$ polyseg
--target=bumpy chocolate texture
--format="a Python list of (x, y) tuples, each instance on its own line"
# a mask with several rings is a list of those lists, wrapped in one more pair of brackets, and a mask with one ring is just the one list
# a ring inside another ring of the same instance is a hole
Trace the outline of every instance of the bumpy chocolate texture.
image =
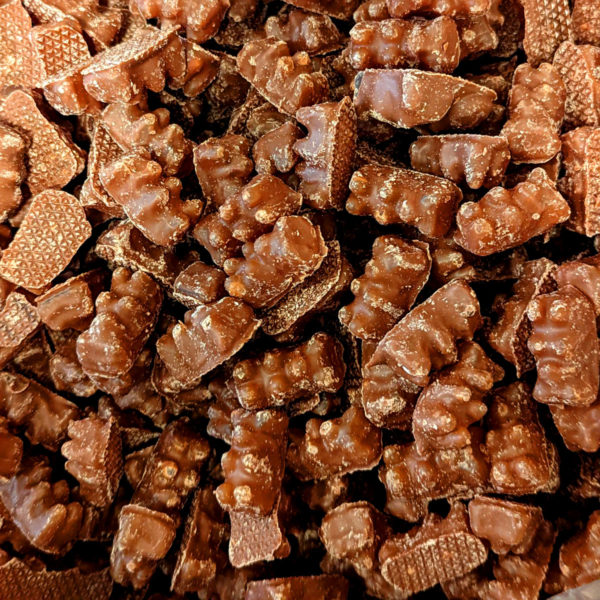
[(99, 175), (102, 168), (116, 159), (124, 153), (110, 135), (107, 130), (101, 122), (96, 122), (92, 131), (87, 166), (87, 178), (82, 187), (79, 197), (83, 206), (98, 209), (112, 216), (124, 218), (125, 214), (121, 206), (117, 204), (102, 186)]
[(561, 590), (579, 587), (600, 577), (599, 559), (600, 549), (600, 511), (596, 511), (591, 514), (584, 530), (573, 536), (561, 546), (559, 556), (559, 566), (560, 572), (559, 583)]
[(66, 21), (58, 23), (51, 23), (37, 26), (32, 30), (31, 39), (39, 59), (43, 78), (41, 83), (47, 101), (59, 112), (64, 115), (97, 114), (101, 109), (100, 103), (89, 95), (84, 87), (81, 71), (91, 61), (91, 56), (86, 40), (74, 25)]
[(28, 87), (38, 83), (41, 76), (39, 63), (29, 37), (32, 26), (31, 18), (20, 0), (12, 0), (0, 6), (0, 19), (4, 24), (0, 37), (0, 88), (11, 86), (21, 86)]
[(74, 336), (63, 343), (55, 345), (55, 350), (49, 360), (48, 369), (51, 380), (54, 387), (57, 391), (65, 391), (86, 398), (95, 394), (98, 390), (98, 388), (83, 371), (76, 354), (76, 337)]
[(566, 262), (559, 265), (553, 273), (554, 278), (559, 287), (563, 287), (569, 285), (575, 287), (586, 296), (589, 301), (593, 304), (596, 314), (600, 316), (600, 255), (597, 254), (592, 256)]
[(16, 89), (10, 92), (0, 106), (0, 120), (13, 128), (28, 142), (27, 153), (27, 176), (25, 181), (31, 193), (36, 194), (50, 188), (62, 188), (84, 169), (85, 164), (83, 151), (74, 144), (67, 132), (47, 119), (41, 111), (34, 96), (23, 90)]
[(565, 41), (557, 50), (552, 64), (557, 70), (565, 85), (567, 96), (565, 107), (565, 124), (572, 126), (600, 126), (600, 100), (597, 93), (598, 83), (597, 69), (600, 62), (600, 49), (590, 45), (576, 45), (569, 41)]
[(40, 444), (52, 451), (57, 451), (67, 434), (67, 428), (71, 420), (78, 418), (79, 410), (76, 405), (47, 389), (38, 383), (21, 375), (7, 372), (0, 372), (0, 413), (16, 426), (25, 430), (25, 434), (32, 444)]
[(81, 600), (109, 600), (112, 591), (113, 585), (108, 569), (88, 573), (81, 570), (77, 567), (58, 571), (36, 570), (16, 558), (12, 558), (10, 561), (0, 566), (0, 594), (4, 597), (8, 598), (21, 596), (34, 598), (41, 593), (46, 600), (59, 600), (70, 597), (75, 597)]
[(572, 286), (567, 285), (554, 292), (538, 296), (532, 301), (527, 310), (527, 315), (533, 326), (527, 344), (536, 361), (537, 377), (533, 395), (537, 401), (549, 404), (562, 404), (570, 406), (589, 406), (597, 399), (599, 387), (600, 345), (595, 327), (596, 317), (594, 307), (584, 294)]
[(543, 513), (540, 507), (484, 496), (478, 496), (469, 502), (469, 521), (470, 527), (475, 535), (488, 541), (492, 550), (497, 554), (504, 555), (510, 552), (520, 554), (527, 551), (543, 519)]
[(534, 0), (518, 0), (524, 9), (525, 35), (523, 42), (523, 47), (527, 56), (527, 62), (533, 66), (537, 66), (542, 62), (551, 61), (557, 48), (566, 40), (572, 39), (570, 8), (568, 0), (550, 0), (549, 2), (539, 3)]
[(498, 320), (489, 331), (488, 340), (491, 347), (508, 361), (515, 366), (519, 377), (525, 372), (534, 368), (535, 362), (527, 346), (527, 340), (531, 332), (531, 323), (527, 315), (527, 310), (532, 300), (540, 294), (552, 291), (555, 285), (553, 278), (555, 267), (553, 262), (545, 258), (524, 263), (519, 278), (513, 288), (513, 294), (509, 299), (502, 303), (502, 312)]
[(15, 130), (5, 125), (0, 124), (0, 221), (4, 221), (9, 215), (19, 207), (22, 199), (21, 185), (26, 178), (27, 172), (24, 161), (27, 148), (26, 140)]
[(175, 539), (176, 529), (174, 521), (164, 513), (146, 508), (135, 504), (127, 504), (121, 510), (119, 516), (119, 528), (114, 538), (111, 555), (111, 575), (113, 580), (124, 585), (130, 585), (135, 589), (141, 589), (147, 584), (154, 572), (159, 561), (165, 557)]
[(176, 0), (175, 2), (166, 0), (131, 0), (130, 5), (131, 10), (139, 12), (145, 19), (157, 19), (163, 29), (178, 25), (182, 26), (187, 38), (194, 42), (203, 43), (215, 35), (230, 5), (229, 0)]
[(469, 81), (448, 75), (409, 69), (367, 69), (359, 74), (355, 83), (354, 104), (359, 115), (364, 115), (400, 128), (411, 128), (421, 125), (430, 125), (433, 130), (474, 128), (485, 120), (492, 110), (497, 94), (492, 90)]
[(369, 164), (354, 172), (349, 184), (350, 193), (345, 208), (350, 214), (362, 216), (366, 215), (374, 217), (381, 225), (404, 223), (417, 227), (424, 235), (432, 237), (443, 237), (451, 227), (458, 203), (462, 198), (462, 193), (456, 185), (446, 179), (401, 168)]
[(550, 160), (560, 151), (561, 143), (559, 134), (564, 115), (566, 90), (557, 69), (548, 63), (543, 63), (537, 69), (527, 64), (519, 65), (514, 73), (509, 99), (509, 118), (502, 130), (502, 135), (507, 138), (513, 161), (517, 163), (544, 163)]
[(381, 431), (366, 418), (361, 407), (352, 405), (340, 417), (328, 420), (318, 419), (310, 419), (306, 424), (304, 433), (292, 431), (290, 434), (291, 440), (287, 455), (287, 465), (301, 480), (326, 479), (330, 477), (374, 468), (378, 464), (382, 454)]
[(356, 145), (356, 114), (350, 98), (346, 97), (336, 104), (332, 102), (300, 108), (296, 114), (297, 121), (307, 128), (309, 134), (295, 143), (294, 149), (301, 158), (294, 171), (300, 179), (299, 190), (303, 195), (308, 206), (319, 209), (341, 209), (347, 194), (347, 188), (354, 160), (354, 153)]
[(163, 431), (155, 447), (146, 464), (143, 476), (131, 499), (131, 503), (167, 514), (178, 524), (180, 517), (180, 511), (188, 495), (196, 486), (200, 477), (200, 470), (209, 455), (209, 444), (191, 426), (184, 418), (169, 424)]
[(180, 197), (182, 186), (181, 180), (174, 177), (165, 177), (160, 164), (144, 156), (133, 153), (124, 155), (104, 167), (100, 173), (100, 178), (105, 189), (116, 202), (120, 205), (131, 220), (150, 241), (162, 246), (171, 246), (180, 241), (199, 215), (201, 208), (197, 201), (182, 201)]
[(458, 0), (413, 0), (409, 2), (405, 0), (387, 0), (387, 7), (391, 16), (401, 18), (411, 15), (418, 14), (425, 14), (446, 15), (454, 17), (472, 17), (484, 14), (490, 7), (490, 0), (476, 0), (472, 1)]
[(324, 333), (317, 333), (307, 341), (295, 347), (272, 350), (254, 359), (248, 359), (237, 363), (233, 370), (232, 377), (233, 388), (242, 406), (249, 410), (253, 410), (284, 405), (295, 400), (323, 392), (336, 393), (343, 384), (345, 369), (342, 345), (335, 339)]
[(503, 371), (488, 358), (481, 347), (473, 342), (466, 342), (459, 347), (458, 362), (439, 373), (435, 378), (423, 391), (419, 397), (413, 414), (412, 429), (418, 451), (422, 453), (448, 448), (460, 448), (470, 444), (472, 439), (469, 427), (481, 419), (488, 410), (483, 398), (496, 382), (503, 377)]
[(253, 413), (240, 409), (231, 414), (232, 428), (231, 450), (223, 455), (221, 460), (225, 481), (214, 492), (223, 509), (229, 510), (231, 523), (231, 537), (229, 547), (229, 560), (233, 566), (239, 567), (263, 560), (272, 560), (286, 548), (278, 520), (277, 511), (279, 505), (281, 482), (283, 478), (288, 419), (284, 414), (274, 410), (261, 411)]
[(46, 292), (36, 298), (37, 310), (42, 322), (51, 329), (61, 331), (68, 329), (84, 330), (88, 328), (95, 313), (94, 300), (103, 283), (104, 275), (101, 271), (97, 270), (72, 277), (65, 281), (52, 287)]
[(282, 413), (275, 410), (265, 410), (254, 413), (239, 409), (231, 413), (232, 431), (231, 449), (223, 455), (221, 462), (225, 480), (215, 491), (217, 499), (222, 507), (230, 512), (249, 512), (258, 515), (266, 516), (277, 509), (284, 470), (284, 464), (287, 436), (288, 418)]
[(412, 306), (418, 295), (428, 280), (431, 267), (431, 259), (427, 244), (418, 241), (408, 242), (397, 236), (385, 235), (378, 238), (374, 241), (372, 259), (366, 264), (364, 274), (352, 282), (351, 290), (355, 297), (352, 303), (342, 308), (339, 313), (339, 319), (350, 331), (353, 335), (362, 339), (381, 339)]
[(582, 44), (587, 44), (600, 45), (600, 16), (597, 10), (597, 6), (594, 0), (574, 0), (571, 18), (575, 41)]
[[(289, 293), (276, 305), (264, 314), (261, 327), (265, 333), (273, 336), (292, 332), (306, 318), (318, 311), (337, 307), (336, 297), (349, 287), (354, 272), (346, 259), (342, 257), (340, 245), (337, 241), (326, 242), (328, 252), (321, 265), (313, 274)], [(329, 305), (335, 301), (335, 307)]]
[(307, 52), (310, 56), (325, 54), (343, 47), (344, 39), (333, 22), (328, 16), (305, 12), (300, 10), (291, 10), (287, 13), (281, 14), (267, 19), (264, 26), (267, 37), (274, 37), (286, 42), (292, 53), (303, 51)]
[(404, 600), (407, 594), (395, 588), (381, 576), (378, 554), (379, 548), (391, 532), (385, 516), (366, 501), (345, 503), (329, 511), (325, 516), (320, 527), (319, 534), (328, 554), (321, 564), (322, 568), (327, 571), (347, 571), (350, 567), (362, 578), (368, 595), (385, 600)]
[[(384, 542), (379, 552), (382, 576), (395, 587), (411, 595), (445, 581), (464, 575), (484, 562), (487, 557), (487, 550), (482, 542), (470, 531), (467, 519), (466, 508), (461, 503), (455, 503), (447, 517), (443, 519), (436, 515), (429, 515), (421, 525), (405, 534), (392, 537)], [(414, 564), (422, 564), (423, 568), (415, 569)]]
[[(195, 98), (204, 91), (215, 79), (218, 73), (220, 61), (219, 57), (200, 46), (187, 39), (184, 41), (185, 47), (186, 71), (181, 77), (169, 80), (169, 87), (173, 89), (181, 89), (184, 95), (191, 99)], [(180, 104), (180, 106), (185, 106), (185, 104)]]
[(317, 103), (325, 99), (328, 91), (327, 79), (322, 73), (314, 71), (309, 55), (304, 52), (300, 52), (292, 55), (289, 48), (285, 42), (272, 38), (246, 43), (237, 56), (236, 61), (240, 74), (256, 88), (258, 92), (282, 112), (293, 116), (299, 108)]
[(452, 73), (460, 62), (460, 37), (455, 21), (446, 15), (429, 21), (417, 19), (412, 20), (388, 19), (381, 21), (367, 21), (359, 23), (350, 31), (349, 58), (352, 67), (358, 70), (370, 68), (395, 68), (402, 67), (421, 68), (425, 70), (446, 73)]
[(4, 305), (0, 311), (0, 367), (2, 367), (17, 353), (26, 342), (38, 329), (40, 322), (39, 316), (34, 306), (29, 303), (25, 296), (16, 292), (11, 292), (6, 299)]
[(338, 575), (320, 575), (316, 576), (307, 576), (289, 577), (249, 582), (246, 588), (245, 600), (263, 600), (267, 598), (277, 598), (281, 600), (309, 600), (316, 598), (323, 600), (346, 600), (348, 593), (348, 583), (346, 579)]
[(225, 201), (219, 209), (219, 216), (230, 229), (233, 237), (243, 242), (250, 242), (256, 240), (259, 236), (269, 232), (278, 219), (283, 216), (292, 215), (299, 211), (302, 204), (302, 195), (288, 186), (281, 180), (273, 175), (262, 174), (254, 177), (237, 193)]
[(539, 491), (551, 491), (558, 486), (558, 468), (555, 449), (547, 439), (538, 419), (537, 412), (529, 390), (525, 384), (519, 382), (495, 391), (486, 416), (488, 431), (486, 435), (486, 452), (490, 461), (490, 483), (494, 492), (498, 493), (518, 495), (535, 493)]
[(110, 505), (117, 491), (123, 470), (121, 436), (118, 424), (115, 419), (104, 420), (94, 416), (77, 421), (73, 421), (69, 424), (68, 433), (70, 440), (61, 447), (61, 453), (68, 459), (65, 464), (65, 469), (79, 481), (79, 492), (86, 501), (96, 506), (102, 507)]
[(588, 406), (551, 405), (550, 409), (555, 426), (561, 435), (567, 448), (572, 451), (596, 452), (600, 447), (600, 427), (599, 423), (600, 415), (600, 402), (596, 401)]
[(197, 490), (189, 514), (172, 578), (171, 589), (178, 594), (183, 594), (187, 592), (200, 592), (206, 589), (226, 563), (226, 558), (220, 547), (227, 534), (227, 526), (223, 523), (224, 516), (214, 497), (213, 488), (208, 487)]
[(448, 283), (438, 290), (424, 302), (413, 309), (386, 334), (379, 344), (367, 366), (371, 367), (378, 364), (384, 363), (401, 376), (418, 385), (427, 385), (431, 371), (439, 369), (456, 361), (458, 354), (457, 345), (460, 340), (470, 340), (481, 323), (479, 304), (473, 290), (463, 280)]
[(542, 521), (525, 548), (520, 548), (518, 552), (505, 554), (491, 560), (491, 569), (485, 568), (473, 571), (462, 577), (442, 583), (442, 588), (449, 600), (460, 600), (467, 598), (480, 600), (521, 599), (533, 600), (539, 597), (541, 589), (545, 579), (553, 550), (556, 534), (551, 524), (546, 521)]
[(125, 268), (119, 268), (114, 271), (110, 291), (101, 293), (96, 300), (96, 315), (87, 331), (81, 334), (77, 341), (77, 354), (85, 373), (92, 377), (115, 377), (128, 372), (132, 367), (153, 329), (159, 314), (162, 301), (162, 293), (159, 286), (149, 276), (142, 272), (133, 272)]
[(257, 172), (273, 174), (278, 173), (287, 173), (291, 171), (295, 165), (298, 159), (298, 155), (294, 149), (294, 145), (297, 140), (302, 137), (302, 132), (293, 122), (287, 122), (282, 125), (274, 129), (263, 135), (257, 140), (252, 149), (252, 154)]
[(209, 444), (189, 426), (186, 420), (180, 419), (169, 424), (164, 430), (146, 464), (143, 475), (128, 505), (122, 509), (119, 520), (119, 529), (115, 537), (111, 555), (111, 572), (113, 577), (118, 583), (131, 585), (138, 590), (148, 583), (158, 563), (167, 553), (174, 539), (182, 508), (188, 495), (199, 484), (200, 470), (209, 453)]
[(157, 341), (157, 351), (167, 368), (183, 387), (190, 388), (197, 384), (201, 377), (238, 352), (253, 335), (261, 323), (255, 318), (252, 308), (240, 300), (227, 297), (209, 306), (201, 306), (185, 314), (183, 322), (179, 322), (167, 333)]
[(571, 207), (571, 217), (568, 224), (576, 231), (591, 237), (600, 232), (600, 171), (600, 129), (589, 127), (581, 127), (562, 135), (562, 153), (564, 170), (564, 177), (560, 179), (558, 184), (561, 191), (568, 200)]
[(185, 52), (182, 40), (177, 35), (176, 29), (172, 28), (162, 31), (150, 26), (137, 28), (130, 38), (97, 54), (82, 72), (84, 85), (89, 94), (100, 102), (112, 102), (135, 103), (143, 99), (146, 91), (160, 92), (165, 86), (167, 76), (176, 79), (182, 76), (186, 69)]
[(213, 262), (222, 268), (226, 260), (233, 257), (239, 256), (243, 244), (233, 236), (231, 229), (220, 217), (218, 212), (211, 213), (199, 220), (191, 233), (194, 238), (209, 254)]
[(252, 146), (251, 142), (245, 136), (229, 134), (219, 138), (211, 138), (200, 144), (194, 150), (194, 167), (204, 196), (210, 204), (219, 207), (230, 197), (237, 193), (250, 180), (253, 170), (252, 161), (249, 157)]
[(291, 171), (298, 160), (298, 155), (294, 149), (294, 145), (298, 139), (302, 137), (302, 131), (293, 123), (287, 122), (263, 135), (256, 142), (252, 148), (252, 157), (258, 173), (288, 173)]
[(78, 535), (81, 524), (83, 512), (82, 506), (77, 502), (69, 502), (69, 488), (66, 480), (50, 483), (52, 471), (46, 458), (30, 458), (23, 462), (17, 474), (7, 480), (0, 481), (0, 499), (11, 519), (32, 546), (47, 553), (58, 554), (64, 551), (69, 543)]
[(415, 443), (387, 446), (383, 453), (384, 464), (381, 466), (379, 476), (386, 489), (387, 498), (386, 511), (399, 518), (415, 523), (426, 515), (429, 501), (442, 498), (468, 497), (485, 490), (489, 473), (489, 469), (486, 458), (482, 451), (483, 434), (479, 428), (471, 427), (470, 431), (471, 443), (460, 448), (447, 448), (425, 454), (420, 454)]
[(56, 190), (48, 190), (35, 196), (20, 227), (7, 249), (3, 252), (0, 262), (0, 273), (4, 278), (33, 292), (38, 291), (52, 281), (66, 267), (82, 244), (91, 235), (91, 227), (87, 220), (83, 209), (76, 198), (68, 193)]
[(152, 243), (129, 221), (119, 221), (110, 227), (98, 237), (94, 251), (100, 257), (106, 260), (113, 269), (117, 266), (127, 267), (133, 270), (139, 270), (149, 274), (164, 286), (172, 286), (178, 273), (187, 265), (187, 261), (176, 256), (172, 250)]
[(394, 429), (409, 429), (413, 409), (421, 388), (399, 375), (386, 363), (382, 363), (366, 367), (377, 345), (377, 342), (362, 340), (362, 384), (360, 388), (361, 400), (367, 418), (376, 425), (380, 427)]
[(537, 168), (530, 173), (525, 181), (510, 189), (499, 187), (493, 188), (479, 202), (467, 202), (462, 204), (456, 216), (458, 230), (453, 238), (457, 243), (470, 252), (479, 256), (486, 256), (518, 246), (535, 237), (547, 232), (553, 227), (567, 220), (570, 214), (570, 208), (543, 169)]
[(224, 284), (226, 277), (225, 273), (220, 269), (216, 267), (208, 265), (200, 261), (195, 261), (178, 274), (173, 286), (173, 297), (180, 302), (189, 308), (192, 309), (201, 304), (209, 304), (220, 300), (225, 294)]
[(506, 140), (502, 137), (468, 134), (454, 134), (456, 135), (422, 136), (410, 145), (410, 155), (412, 167), (422, 172), (447, 178), (458, 184), (464, 183), (473, 190), (481, 187), (490, 188), (501, 184), (511, 157)]
[(178, 125), (170, 122), (170, 112), (164, 108), (160, 108), (151, 112), (145, 112), (140, 106), (120, 104), (112, 104), (105, 109), (102, 115), (104, 126), (112, 137), (119, 145), (124, 152), (139, 151), (148, 151), (152, 159), (161, 165), (163, 172), (166, 176), (174, 176), (185, 171), (191, 164), (192, 143), (186, 139), (183, 129)]
[(257, 238), (255, 242), (247, 242), (242, 249), (244, 258), (231, 258), (225, 261), (224, 269), (228, 276), (225, 286), (230, 295), (244, 300), (256, 308), (267, 308), (273, 306), (288, 292), (318, 269), (327, 253), (325, 242), (318, 226), (313, 225), (309, 219), (299, 216), (289, 216), (278, 219), (272, 231)]

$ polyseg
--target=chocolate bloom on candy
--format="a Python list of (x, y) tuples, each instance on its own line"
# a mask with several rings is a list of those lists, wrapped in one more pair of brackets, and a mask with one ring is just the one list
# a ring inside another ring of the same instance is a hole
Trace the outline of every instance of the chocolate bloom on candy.
[(0, 0), (0, 600), (410, 600), (543, 600), (600, 580), (600, 346), (600, 2), (593, 0)]

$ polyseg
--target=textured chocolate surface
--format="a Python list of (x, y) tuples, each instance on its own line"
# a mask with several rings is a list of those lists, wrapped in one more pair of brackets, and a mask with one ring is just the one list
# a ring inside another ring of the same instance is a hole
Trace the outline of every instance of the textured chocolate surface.
[(540, 600), (565, 591), (574, 597), (600, 576), (597, 500), (600, 496), (600, 337), (600, 7), (593, 0), (0, 0), (0, 596), (2, 600), (175, 600), (359, 600)]

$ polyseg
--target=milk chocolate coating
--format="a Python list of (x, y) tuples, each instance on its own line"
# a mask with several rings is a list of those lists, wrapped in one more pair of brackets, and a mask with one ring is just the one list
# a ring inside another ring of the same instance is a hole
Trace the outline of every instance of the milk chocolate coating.
[(517, 246), (536, 236), (545, 233), (554, 226), (567, 220), (570, 214), (570, 210), (565, 200), (555, 188), (551, 181), (542, 169), (535, 169), (530, 173), (525, 182), (520, 183), (510, 190), (499, 187), (492, 189), (478, 203), (468, 202), (462, 204), (457, 214), (458, 231), (454, 239), (468, 251), (480, 256), (485, 256)]
[(313, 71), (308, 54), (301, 52), (293, 54), (285, 42), (270, 37), (260, 41), (250, 42), (243, 47), (236, 60), (240, 74), (256, 88), (258, 92), (284, 113), (294, 115), (299, 108), (317, 103), (324, 98), (327, 92), (327, 84), (324, 74)]
[(492, 90), (460, 78), (438, 73), (432, 73), (411, 69), (368, 69), (359, 73), (355, 82), (354, 104), (359, 115), (364, 115), (399, 128), (410, 128), (423, 125), (431, 125), (434, 130), (443, 128), (466, 129), (478, 126), (491, 112), (496, 95)]
[(199, 600), (326, 600), (438, 598), (453, 600), (538, 600), (600, 578), (596, 501), (600, 496), (599, 320), (600, 298), (600, 11), (592, 0), (6, 0), (0, 8), (0, 598), (160, 600), (197, 596)]
[(536, 359), (537, 379), (533, 392), (534, 398), (540, 402), (580, 407), (592, 404), (597, 398), (599, 385), (598, 368), (600, 361), (599, 341), (595, 329), (596, 316), (593, 306), (583, 294), (571, 286), (567, 285), (551, 293), (538, 296), (529, 306), (527, 313), (532, 323), (532, 331), (528, 341), (528, 347)]
[(356, 113), (349, 97), (337, 103), (326, 103), (300, 108), (296, 113), (296, 120), (307, 128), (308, 136), (295, 142), (294, 148), (300, 159), (294, 171), (300, 179), (299, 189), (305, 198), (308, 206), (319, 209), (335, 208), (341, 210), (352, 170), (357, 132)]
[(380, 339), (412, 306), (417, 296), (428, 280), (431, 264), (428, 246), (418, 241), (411, 243), (390, 235), (377, 238), (373, 246), (373, 257), (365, 267), (365, 273), (351, 283), (351, 290), (355, 297), (354, 301), (339, 312), (340, 321), (357, 337), (364, 339)]
[(378, 223), (386, 225), (398, 223), (405, 223), (417, 227), (424, 235), (432, 237), (442, 237), (449, 231), (458, 203), (463, 197), (459, 188), (445, 179), (399, 168), (380, 166), (369, 164), (354, 172), (349, 184), (350, 192), (345, 208), (350, 214), (372, 216)]
[(470, 188), (475, 189), (482, 187), (489, 188), (501, 184), (510, 159), (509, 150), (505, 139), (501, 137), (483, 136), (468, 134), (457, 134), (455, 135), (429, 136), (422, 136), (411, 145), (410, 149), (411, 165), (417, 170), (446, 178), (458, 184), (465, 182)]
[(342, 385), (346, 367), (343, 362), (343, 349), (340, 343), (324, 333), (317, 333), (307, 342), (292, 348), (275, 350), (256, 359), (249, 359), (236, 364), (232, 373), (232, 384), (239, 401), (244, 408), (251, 410), (280, 406), (303, 397), (323, 392), (337, 392)]
[(354, 26), (350, 33), (349, 58), (354, 69), (412, 67), (435, 72), (450, 73), (458, 66), (460, 58), (460, 42), (459, 33), (455, 21), (447, 16), (441, 16), (430, 21), (415, 19), (411, 20), (393, 19), (361, 22)]
[(19, 471), (10, 478), (0, 482), (0, 499), (12, 521), (35, 548), (51, 554), (61, 554), (77, 536), (81, 523), (83, 511), (80, 502), (69, 502), (69, 489), (65, 480), (51, 483), (52, 470), (48, 464), (47, 459), (31, 457), (27, 460), (22, 462)]
[[(451, 282), (439, 290), (423, 303), (412, 310), (386, 334), (377, 347), (367, 366), (372, 366), (382, 363), (388, 364), (399, 375), (418, 385), (425, 385), (428, 381), (429, 373), (455, 361), (457, 357), (457, 341), (471, 339), (481, 323), (480, 308), (473, 290), (463, 282)], [(431, 322), (431, 327), (424, 327), (423, 322)]]
[(149, 276), (142, 272), (132, 272), (124, 268), (119, 268), (114, 272), (110, 291), (99, 295), (96, 302), (96, 315), (88, 330), (81, 334), (77, 342), (77, 354), (83, 368), (90, 376), (111, 377), (121, 375), (130, 370), (152, 331), (159, 313), (162, 300), (162, 294), (160, 288)]

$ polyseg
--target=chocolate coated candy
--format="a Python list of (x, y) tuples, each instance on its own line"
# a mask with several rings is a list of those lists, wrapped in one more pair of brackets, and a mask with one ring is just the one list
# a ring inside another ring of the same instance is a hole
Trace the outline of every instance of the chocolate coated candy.
[[(379, 552), (379, 557), (383, 577), (395, 587), (400, 588), (408, 594), (413, 594), (439, 583), (465, 574), (484, 562), (487, 556), (487, 550), (481, 541), (469, 531), (465, 507), (459, 503), (453, 505), (449, 514), (444, 520), (431, 514), (421, 526), (405, 534), (393, 537), (384, 542)], [(412, 566), (418, 561), (424, 566), (418, 570)]]
[(446, 128), (463, 129), (473, 128), (482, 123), (492, 110), (496, 95), (494, 91), (466, 80), (444, 74), (426, 72), (413, 69), (367, 69), (358, 75), (355, 84), (354, 104), (359, 115), (365, 115), (399, 128), (410, 128), (422, 125), (431, 125), (433, 130)]
[(323, 74), (313, 70), (309, 56), (303, 52), (292, 54), (286, 43), (274, 38), (267, 39), (246, 43), (238, 55), (236, 61), (240, 74), (256, 88), (258, 92), (279, 109), (287, 114), (294, 115), (299, 108), (314, 104), (324, 99), (327, 93), (327, 82)]
[(479, 256), (485, 256), (518, 246), (532, 238), (547, 232), (554, 226), (567, 220), (570, 214), (569, 206), (544, 171), (539, 168), (533, 170), (524, 182), (518, 184), (511, 190), (499, 187), (492, 189), (478, 202), (467, 202), (461, 205), (456, 217), (458, 230), (454, 238), (463, 248)]
[(343, 347), (338, 341), (324, 333), (317, 333), (307, 342), (292, 348), (274, 350), (256, 359), (247, 359), (236, 364), (232, 373), (232, 385), (242, 406), (249, 410), (280, 406), (300, 398), (323, 392), (337, 392), (343, 383), (345, 368), (343, 357)]
[(457, 346), (458, 340), (470, 340), (481, 323), (480, 308), (474, 292), (465, 282), (452, 282), (441, 288), (428, 299), (410, 312), (386, 334), (377, 347), (367, 366), (371, 367), (381, 363), (387, 364), (399, 375), (418, 385), (425, 385), (428, 381), (430, 372), (454, 362), (457, 357)]
[(149, 276), (142, 272), (132, 272), (124, 268), (118, 268), (113, 274), (110, 291), (101, 293), (96, 300), (96, 315), (88, 330), (81, 334), (77, 342), (77, 354), (85, 372), (92, 377), (115, 377), (128, 372), (132, 367), (153, 329), (159, 314), (162, 300), (162, 294), (160, 288)]
[(465, 182), (471, 189), (478, 189), (482, 187), (490, 188), (502, 183), (506, 169), (510, 160), (509, 148), (505, 139), (501, 137), (486, 136), (469, 134), (454, 134), (456, 135), (422, 136), (411, 145), (410, 150), (411, 163), (412, 167), (422, 172), (444, 177), (458, 184)]
[[(186, 313), (183, 322), (179, 322), (166, 334), (157, 341), (157, 351), (174, 378), (181, 383), (184, 388), (194, 387), (201, 377), (235, 354), (250, 340), (261, 323), (254, 316), (252, 308), (240, 300), (228, 296), (211, 305), (199, 307)], [(205, 327), (210, 323), (210, 328)]]
[(373, 246), (373, 257), (366, 265), (364, 275), (352, 282), (351, 291), (356, 296), (352, 303), (340, 310), (339, 319), (356, 336), (362, 339), (379, 339), (389, 331), (393, 326), (412, 306), (417, 296), (428, 280), (431, 263), (427, 244), (417, 241), (412, 243), (404, 241), (399, 237), (389, 235), (377, 238)]
[(15, 89), (9, 93), (0, 106), (0, 119), (13, 128), (28, 141), (27, 155), (28, 163), (27, 177), (25, 181), (31, 193), (36, 194), (51, 188), (63, 188), (85, 168), (85, 153), (73, 143), (69, 133), (49, 120), (40, 109), (42, 105), (37, 101), (37, 97), (23, 90)]
[(537, 530), (543, 519), (542, 511), (539, 507), (517, 503), (491, 497), (479, 496), (469, 502), (469, 523), (472, 530), (478, 537), (488, 540), (493, 551), (497, 554), (503, 555), (509, 552), (520, 554), (526, 552), (530, 547)]
[(12, 424), (25, 429), (26, 436), (32, 444), (39, 444), (53, 451), (57, 451), (67, 434), (67, 429), (71, 420), (79, 418), (79, 410), (75, 404), (56, 394), (36, 382), (21, 375), (4, 372), (0, 372), (0, 411)]
[(459, 202), (462, 198), (462, 193), (456, 185), (443, 178), (399, 168), (369, 164), (354, 172), (349, 184), (350, 193), (346, 205), (346, 210), (353, 215), (366, 215), (374, 217), (378, 223), (385, 225), (403, 223), (415, 226), (427, 237), (443, 237), (450, 228)]

